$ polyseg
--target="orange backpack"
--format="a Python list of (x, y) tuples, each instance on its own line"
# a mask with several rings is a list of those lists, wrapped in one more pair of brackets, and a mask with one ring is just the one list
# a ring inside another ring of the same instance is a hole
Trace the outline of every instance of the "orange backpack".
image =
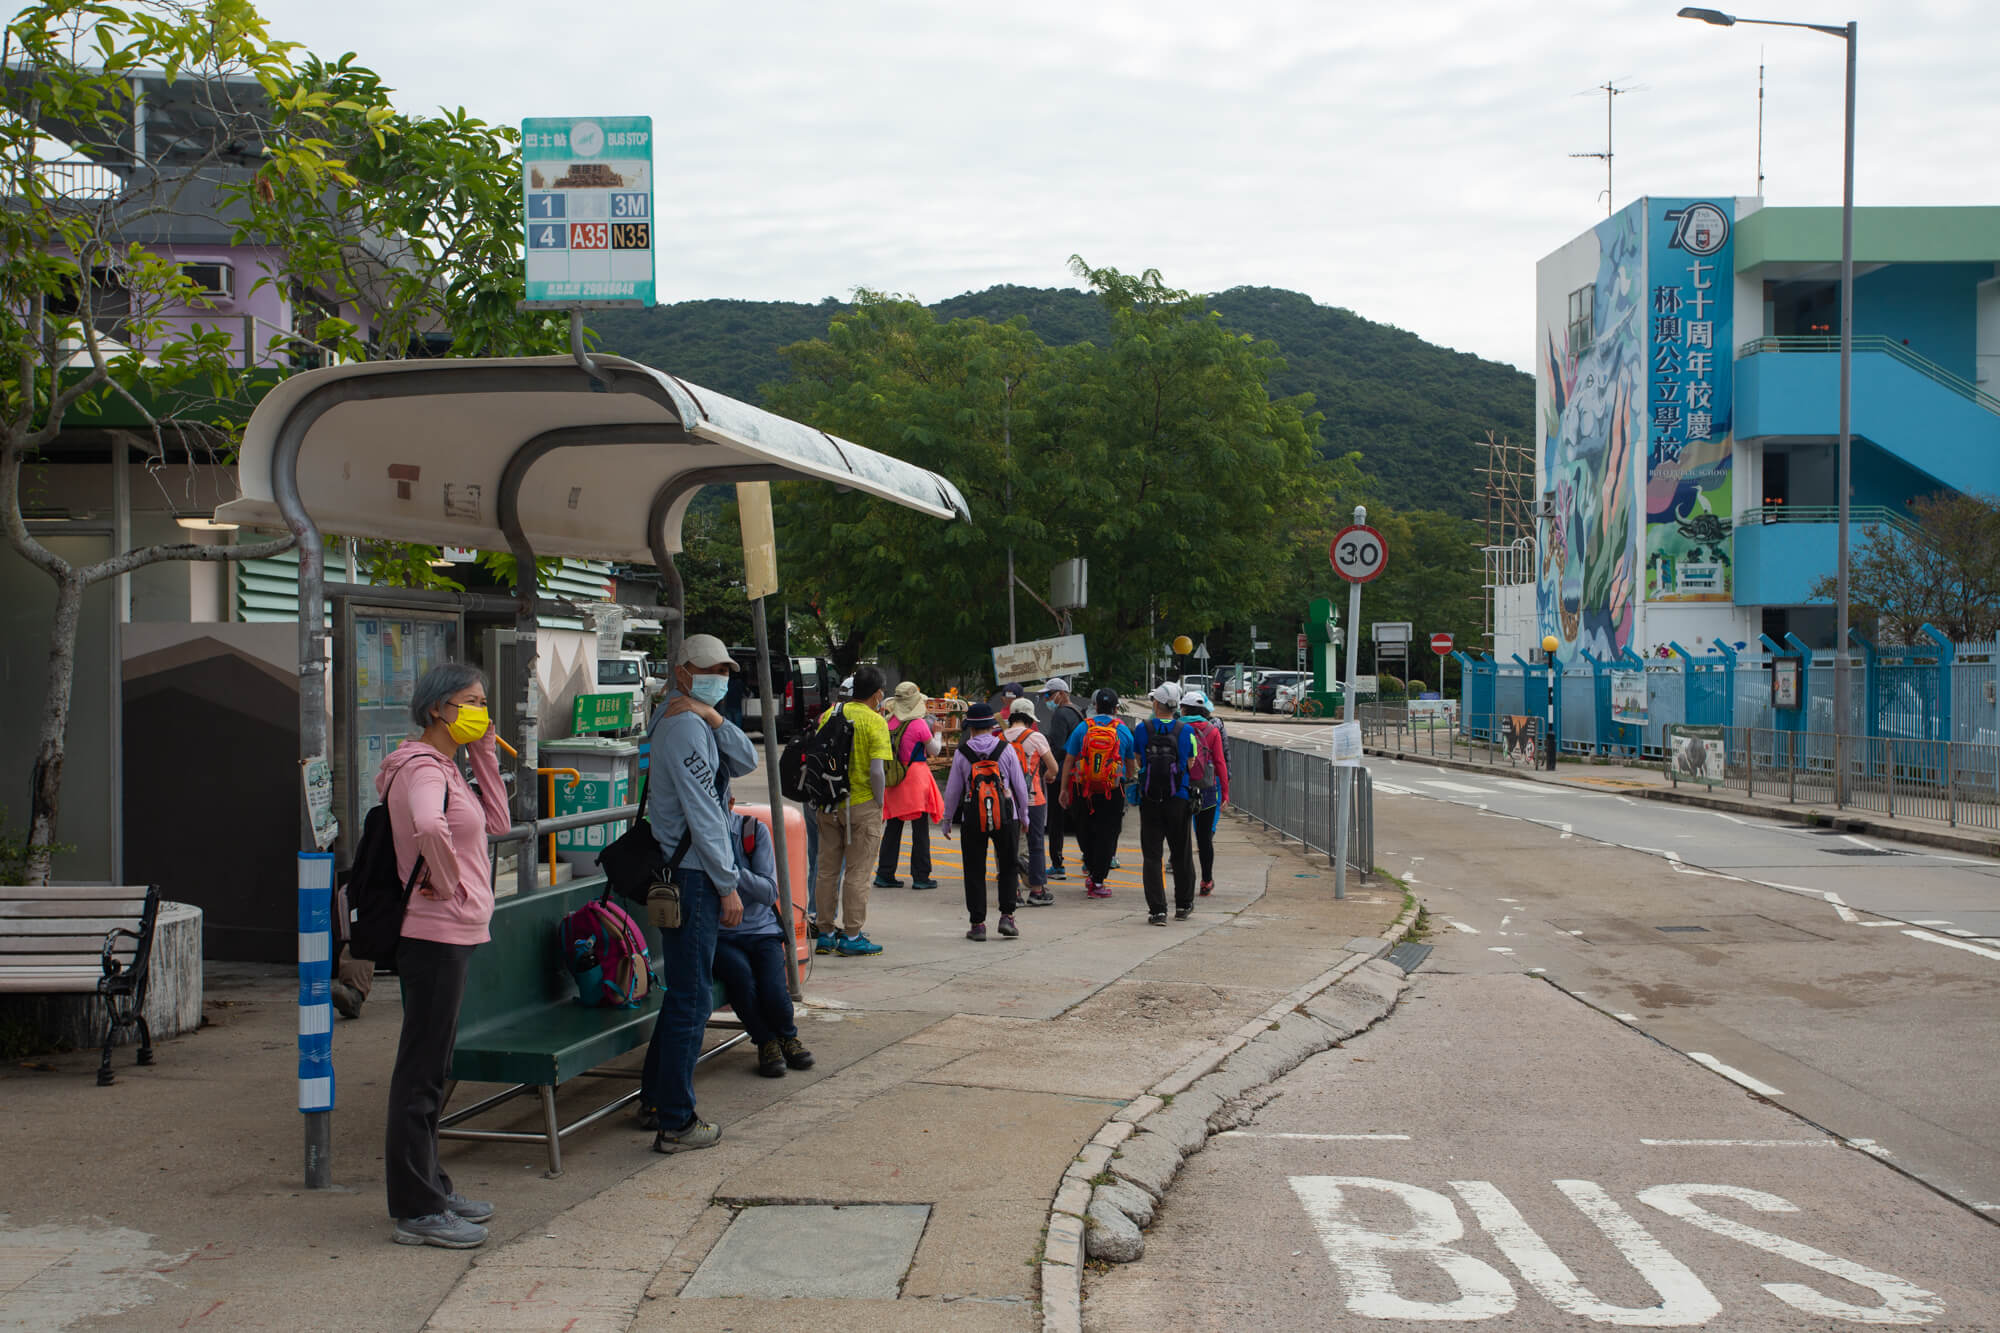
[(1001, 769), (1000, 757), (1005, 751), (1006, 741), (1000, 740), (983, 757), (968, 747), (965, 751), (970, 762), (970, 771), (965, 800), (968, 807), (967, 824), (984, 832), (997, 832), (1013, 819), (1011, 794)]
[(1087, 730), (1078, 755), (1074, 775), (1075, 786), (1084, 796), (1106, 796), (1117, 792), (1122, 786), (1122, 760), (1119, 725), (1116, 720), (1102, 721), (1094, 717), (1087, 723)]

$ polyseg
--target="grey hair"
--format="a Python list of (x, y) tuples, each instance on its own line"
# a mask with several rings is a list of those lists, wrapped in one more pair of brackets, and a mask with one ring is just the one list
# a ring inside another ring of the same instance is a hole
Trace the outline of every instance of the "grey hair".
[(433, 723), (432, 710), (447, 704), (454, 695), (474, 684), (484, 684), (484, 676), (479, 670), (465, 663), (447, 662), (431, 668), (417, 681), (409, 712), (418, 729), (428, 728)]

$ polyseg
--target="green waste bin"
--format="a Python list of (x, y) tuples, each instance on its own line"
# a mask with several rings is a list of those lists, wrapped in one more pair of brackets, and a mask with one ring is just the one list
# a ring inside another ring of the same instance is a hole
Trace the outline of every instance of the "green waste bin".
[[(575, 768), (581, 779), (573, 789), (565, 775), (555, 775), (552, 803), (544, 791), (550, 817), (618, 807), (637, 799), (634, 773), (639, 748), (636, 742), (605, 737), (582, 737), (544, 742), (538, 747), (543, 768)], [(627, 829), (629, 821), (621, 820), (558, 832), (555, 836), (557, 858), (569, 863), (578, 877), (598, 874), (597, 854)]]

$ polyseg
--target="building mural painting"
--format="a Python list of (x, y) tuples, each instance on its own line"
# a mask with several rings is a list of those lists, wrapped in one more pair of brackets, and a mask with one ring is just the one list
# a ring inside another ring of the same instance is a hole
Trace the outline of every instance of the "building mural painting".
[(1732, 513), (1733, 199), (1654, 199), (1648, 201), (1646, 346), (1648, 366), (1645, 550), (1646, 598), (1658, 602), (1731, 602)]
[(1541, 633), (1557, 635), (1564, 661), (1585, 650), (1601, 658), (1615, 658), (1633, 640), (1635, 601), (1641, 568), (1634, 501), (1639, 453), (1646, 440), (1648, 326), (1643, 201), (1607, 219), (1538, 269), (1539, 346), (1544, 362), (1538, 382), (1540, 536), (1538, 607)]

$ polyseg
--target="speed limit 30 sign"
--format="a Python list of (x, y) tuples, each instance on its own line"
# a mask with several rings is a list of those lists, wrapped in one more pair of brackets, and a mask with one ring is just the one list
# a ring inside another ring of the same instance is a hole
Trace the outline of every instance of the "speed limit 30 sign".
[(1333, 540), (1330, 551), (1332, 567), (1339, 576), (1350, 583), (1366, 583), (1381, 575), (1386, 564), (1386, 544), (1378, 531), (1369, 526), (1357, 524), (1343, 529)]

